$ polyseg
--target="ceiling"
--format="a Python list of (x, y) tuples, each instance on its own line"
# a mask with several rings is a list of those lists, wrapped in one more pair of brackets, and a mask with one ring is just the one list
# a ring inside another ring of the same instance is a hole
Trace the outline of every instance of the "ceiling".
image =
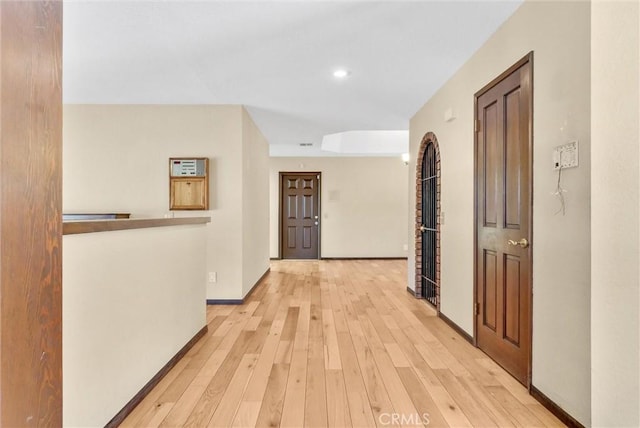
[[(407, 130), (410, 118), (520, 5), (521, 1), (393, 1), (379, 2), (345, 1), (66, 1), (64, 12), (63, 98), (65, 103), (84, 104), (243, 104), (270, 144), (272, 153), (319, 154), (323, 136), (348, 131)], [(331, 73), (342, 66), (352, 73), (346, 80), (336, 80)]]

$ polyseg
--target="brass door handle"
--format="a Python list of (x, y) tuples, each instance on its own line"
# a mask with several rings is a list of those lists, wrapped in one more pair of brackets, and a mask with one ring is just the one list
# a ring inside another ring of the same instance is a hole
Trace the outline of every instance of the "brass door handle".
[(525, 238), (520, 239), (522, 240), (516, 241), (512, 240), (508, 240), (508, 244), (514, 246), (519, 246), (522, 248), (527, 248), (529, 245), (529, 243), (527, 239)]
[(424, 225), (420, 225), (419, 229), (421, 233), (422, 232), (425, 232), (427, 229)]

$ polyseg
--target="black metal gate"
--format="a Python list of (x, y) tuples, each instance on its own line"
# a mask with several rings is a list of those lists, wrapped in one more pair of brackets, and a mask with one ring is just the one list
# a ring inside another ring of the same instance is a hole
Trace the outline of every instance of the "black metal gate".
[(422, 224), (420, 228), (422, 235), (422, 270), (421, 274), (422, 280), (422, 295), (428, 302), (437, 307), (437, 299), (438, 293), (436, 257), (437, 257), (437, 218), (438, 214), (437, 209), (437, 184), (438, 179), (437, 175), (436, 154), (434, 143), (429, 142), (425, 150), (422, 165), (421, 179), (422, 185)]

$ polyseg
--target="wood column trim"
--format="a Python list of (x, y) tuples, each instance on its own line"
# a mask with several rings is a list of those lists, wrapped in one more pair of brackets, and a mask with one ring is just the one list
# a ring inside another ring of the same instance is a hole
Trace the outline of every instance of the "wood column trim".
[(0, 1), (0, 347), (0, 426), (62, 426), (62, 218), (61, 214), (62, 168), (62, 1)]

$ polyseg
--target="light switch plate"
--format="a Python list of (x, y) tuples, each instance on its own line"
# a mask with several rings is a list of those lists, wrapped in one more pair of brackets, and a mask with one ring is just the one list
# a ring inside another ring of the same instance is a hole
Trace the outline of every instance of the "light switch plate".
[(578, 141), (573, 141), (567, 144), (555, 147), (553, 154), (553, 170), (559, 170), (562, 166), (562, 169), (577, 167), (579, 164), (579, 148)]

